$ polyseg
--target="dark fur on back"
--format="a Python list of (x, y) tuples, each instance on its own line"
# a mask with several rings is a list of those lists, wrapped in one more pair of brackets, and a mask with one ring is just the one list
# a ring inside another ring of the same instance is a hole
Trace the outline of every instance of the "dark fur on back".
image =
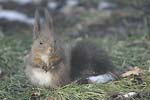
[(83, 41), (78, 42), (74, 48), (72, 48), (71, 55), (71, 77), (72, 79), (85, 78), (91, 75), (96, 75), (103, 74), (109, 72), (114, 72), (116, 68), (115, 68), (110, 59), (106, 53), (105, 51), (100, 48), (94, 43), (90, 41), (86, 40), (81, 40)]

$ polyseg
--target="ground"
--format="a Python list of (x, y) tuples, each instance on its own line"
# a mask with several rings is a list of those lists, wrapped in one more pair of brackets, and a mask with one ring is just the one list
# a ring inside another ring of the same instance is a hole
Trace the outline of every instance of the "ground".
[[(27, 100), (32, 97), (33, 99), (33, 93), (37, 93), (41, 99), (41, 100), (45, 100), (47, 98), (52, 98), (57, 100), (58, 98), (64, 100), (102, 100), (107, 98), (111, 95), (117, 93), (127, 93), (133, 91), (137, 92), (144, 91), (148, 91), (150, 88), (150, 79), (149, 74), (150, 76), (149, 68), (150, 64), (149, 55), (150, 53), (149, 42), (148, 40), (149, 38), (146, 33), (144, 36), (139, 36), (133, 37), (127, 38), (129, 39), (120, 40), (116, 38), (109, 37), (96, 39), (95, 38), (96, 42), (101, 43), (101, 46), (107, 50), (108, 52), (112, 57), (114, 63), (119, 67), (126, 67), (130, 66), (134, 67), (136, 66), (144, 70), (144, 73), (139, 76), (132, 76), (125, 78), (121, 78), (115, 81), (110, 82), (106, 84), (94, 84), (78, 85), (74, 83), (65, 86), (58, 89), (54, 91), (48, 90), (50, 89), (38, 88), (34, 87), (29, 83), (24, 74), (24, 67), (25, 67), (23, 62), (25, 54), (26, 54), (30, 47), (31, 40), (28, 36), (24, 37), (18, 35), (16, 36), (7, 37), (0, 40), (1, 45), (0, 46), (0, 60), (1, 58), (0, 63), (1, 68), (4, 72), (1, 77), (0, 88), (0, 98), (4, 100), (17, 100)], [(146, 99), (141, 99), (141, 98), (138, 100), (147, 100), (150, 98), (144, 97)], [(38, 100), (40, 99), (36, 99), (34, 100)]]

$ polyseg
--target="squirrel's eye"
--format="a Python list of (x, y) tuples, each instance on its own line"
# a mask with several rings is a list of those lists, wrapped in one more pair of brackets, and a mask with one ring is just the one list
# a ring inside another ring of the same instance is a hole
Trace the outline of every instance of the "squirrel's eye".
[(40, 46), (41, 45), (44, 43), (40, 42)]

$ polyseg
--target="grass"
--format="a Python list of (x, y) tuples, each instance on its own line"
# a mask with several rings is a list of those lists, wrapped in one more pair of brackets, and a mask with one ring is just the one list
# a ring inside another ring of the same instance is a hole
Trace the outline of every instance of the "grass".
[[(0, 69), (3, 73), (0, 76), (0, 100), (53, 100), (51, 99), (58, 100), (104, 100), (108, 98), (112, 95), (117, 93), (124, 94), (132, 91), (139, 92), (143, 92), (149, 91), (149, 92), (141, 94), (140, 98), (135, 100), (150, 100), (150, 40), (149, 19), (149, 14), (145, 13), (148, 8), (148, 0), (135, 0), (131, 1), (127, 0), (110, 0), (117, 3), (122, 7), (118, 9), (119, 13), (114, 14), (114, 16), (110, 16), (110, 14), (106, 12), (98, 11), (94, 12), (87, 10), (75, 17), (74, 15), (71, 20), (75, 19), (77, 17), (78, 21), (75, 20), (75, 24), (78, 24), (74, 27), (66, 22), (69, 30), (78, 31), (82, 33), (82, 31), (86, 33), (90, 32), (92, 34), (97, 31), (93, 30), (88, 26), (95, 26), (100, 24), (100, 26), (104, 24), (104, 30), (103, 27), (98, 30), (99, 31), (105, 32), (105, 27), (110, 26), (113, 30), (115, 34), (119, 27), (115, 27), (117, 23), (121, 23), (123, 18), (123, 25), (127, 26), (131, 24), (131, 26), (127, 27), (127, 31), (124, 32), (127, 34), (138, 33), (142, 35), (136, 35), (132, 34), (130, 37), (126, 37), (121, 39), (117, 36), (102, 38), (93, 39), (98, 45), (105, 49), (112, 58), (114, 64), (118, 67), (124, 68), (127, 67), (134, 67), (136, 66), (144, 70), (144, 73), (138, 76), (131, 75), (131, 76), (125, 78), (121, 78), (115, 81), (104, 84), (90, 84), (78, 85), (74, 83), (69, 84), (54, 91), (48, 89), (33, 87), (25, 76), (24, 71), (24, 58), (30, 49), (31, 37), (23, 35), (23, 36), (18, 35), (8, 36), (3, 37), (5, 38), (0, 38)], [(135, 25), (134, 20), (130, 22), (125, 19), (124, 18), (129, 17), (138, 19), (141, 19), (136, 21), (141, 23), (136, 23), (135, 27), (131, 27)], [(100, 0), (90, 1), (93, 6), (98, 4)], [(81, 24), (83, 25), (83, 30), (77, 27)], [(87, 0), (81, 0), (81, 4), (87, 2)], [(59, 22), (58, 24), (62, 27), (63, 25)], [(143, 18), (142, 22), (139, 21)], [(66, 26), (65, 29), (66, 31)]]
[[(104, 100), (114, 93), (120, 93), (122, 94), (127, 93), (131, 91), (137, 91), (135, 92), (150, 90), (150, 76), (149, 78), (150, 73), (149, 69), (150, 63), (150, 50), (149, 43), (150, 41), (146, 37), (148, 36), (133, 36), (123, 40), (121, 40), (116, 37), (110, 38), (106, 37), (106, 38), (95, 39), (96, 44), (97, 43), (107, 51), (112, 57), (112, 59), (115, 65), (119, 67), (123, 67), (130, 66), (134, 67), (137, 66), (143, 69), (144, 71), (143, 75), (137, 76), (130, 76), (126, 78), (122, 78), (116, 81), (110, 82), (106, 84), (95, 84), (77, 85), (76, 83), (72, 83), (58, 89), (54, 91), (52, 91), (48, 89), (33, 87), (28, 81), (25, 76), (24, 72), (24, 68), (25, 66), (23, 62), (25, 56), (30, 48), (31, 40), (32, 39), (27, 36), (8, 36), (10, 37), (5, 37), (0, 39), (0, 67), (3, 72), (3, 74), (0, 78), (0, 100), (30, 100), (28, 99), (35, 100), (52, 100), (49, 98), (53, 98), (55, 100)], [(147, 96), (141, 98), (138, 100), (149, 100), (150, 98)], [(35, 92), (38, 95), (34, 96)], [(137, 80), (140, 78), (142, 81)]]

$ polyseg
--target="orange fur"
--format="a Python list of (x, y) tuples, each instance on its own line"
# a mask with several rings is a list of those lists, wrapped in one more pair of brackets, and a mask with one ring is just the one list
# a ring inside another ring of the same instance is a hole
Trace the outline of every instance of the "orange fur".
[(60, 60), (60, 57), (56, 55), (49, 57), (49, 63), (52, 63), (57, 61)]
[[(60, 57), (56, 55), (49, 57), (49, 64), (53, 63), (61, 59), (60, 58)], [(33, 60), (34, 63), (37, 64), (41, 64), (43, 62), (41, 58), (42, 57), (34, 57)]]
[(33, 62), (36, 64), (41, 64), (42, 63), (42, 59), (40, 58), (35, 58), (37, 57), (33, 58)]

